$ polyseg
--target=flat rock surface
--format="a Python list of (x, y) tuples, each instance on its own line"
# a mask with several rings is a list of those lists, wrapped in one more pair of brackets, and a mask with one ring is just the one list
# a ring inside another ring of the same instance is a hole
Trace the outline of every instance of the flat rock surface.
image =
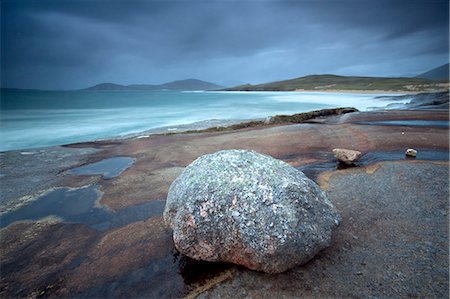
[(342, 216), (343, 220), (333, 236), (332, 245), (304, 267), (298, 267), (279, 275), (268, 275), (241, 269), (234, 278), (202, 294), (199, 298), (248, 297), (254, 298), (297, 297), (336, 297), (340, 298), (365, 297), (425, 297), (448, 298), (448, 278), (448, 165), (425, 163), (395, 163), (391, 162), (365, 168), (341, 170), (326, 174), (322, 179), (322, 185), (328, 189), (328, 195), (335, 203)]
[[(2, 207), (14, 208), (24, 203), (23, 198), (38, 200), (36, 195), (56, 187), (78, 188), (96, 184), (102, 195), (96, 203), (118, 217), (129, 209), (138, 209), (142, 205), (165, 199), (170, 184), (188, 164), (201, 155), (234, 148), (254, 150), (275, 157), (295, 167), (307, 167), (306, 174), (314, 178), (328, 193), (341, 215), (342, 223), (337, 230), (331, 246), (307, 264), (278, 275), (267, 275), (222, 264), (199, 263), (181, 256), (175, 251), (170, 230), (163, 226), (161, 214), (153, 214), (144, 220), (141, 216), (124, 221), (123, 225), (100, 231), (82, 223), (70, 223), (61, 219), (46, 219), (40, 222), (17, 223), (0, 230), (0, 297), (151, 297), (181, 297), (189, 294), (210, 297), (252, 295), (269, 298), (287, 296), (391, 297), (408, 296), (431, 297), (448, 297), (448, 160), (449, 136), (448, 127), (399, 125), (394, 126), (370, 125), (371, 121), (396, 120), (428, 120), (448, 121), (448, 110), (430, 111), (390, 111), (347, 114), (336, 118), (322, 119), (320, 123), (265, 127), (226, 132), (151, 136), (147, 138), (83, 143), (60, 148), (43, 149), (34, 154), (15, 152), (1, 153)], [(118, 156), (135, 158), (135, 163), (118, 176), (107, 180), (100, 175), (79, 176), (68, 173), (71, 168)], [(331, 150), (337, 147), (359, 149), (363, 154), (358, 168), (338, 169)], [(417, 159), (405, 159), (404, 152), (408, 148), (418, 149)], [(387, 157), (398, 156), (401, 162), (378, 163)], [(421, 161), (421, 153), (431, 153), (434, 161)]]

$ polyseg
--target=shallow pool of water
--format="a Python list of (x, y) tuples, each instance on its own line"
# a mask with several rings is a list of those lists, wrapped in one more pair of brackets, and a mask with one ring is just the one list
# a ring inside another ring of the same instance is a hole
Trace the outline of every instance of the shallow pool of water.
[(102, 175), (104, 179), (110, 179), (118, 176), (124, 171), (130, 167), (135, 161), (135, 159), (128, 157), (115, 157), (111, 158), (108, 158), (94, 163), (88, 164), (69, 170), (69, 173), (80, 175)]
[(92, 185), (87, 187), (74, 189), (68, 188), (59, 188), (51, 191), (39, 197), (28, 205), (6, 214), (1, 217), (0, 226), (4, 227), (15, 221), (24, 220), (35, 220), (52, 215), (60, 217), (68, 221), (75, 219), (80, 215), (90, 213), (94, 209), (95, 201), (99, 198), (100, 194), (99, 189), (97, 185)]
[(0, 227), (5, 227), (16, 221), (27, 220), (37, 220), (49, 216), (55, 216), (61, 218), (66, 222), (73, 223), (82, 223), (101, 231), (104, 231), (112, 228), (124, 226), (132, 222), (144, 220), (157, 215), (162, 215), (166, 201), (158, 200), (153, 200), (142, 204), (124, 208), (115, 212), (96, 205), (96, 201), (100, 199), (101, 194), (97, 185), (92, 185), (84, 188), (59, 188), (51, 191), (37, 198), (28, 205), (3, 215), (0, 219)]
[(380, 162), (389, 161), (410, 160), (414, 160), (445, 161), (449, 161), (449, 152), (445, 150), (420, 150), (419, 148), (416, 158), (406, 156), (404, 151), (375, 151), (369, 152), (363, 155), (358, 162), (353, 165), (348, 165), (338, 162), (334, 157), (330, 156), (330, 160), (322, 162), (307, 164), (296, 168), (302, 171), (309, 178), (316, 181), (321, 172), (327, 171), (331, 171), (355, 167), (367, 166), (368, 165)]

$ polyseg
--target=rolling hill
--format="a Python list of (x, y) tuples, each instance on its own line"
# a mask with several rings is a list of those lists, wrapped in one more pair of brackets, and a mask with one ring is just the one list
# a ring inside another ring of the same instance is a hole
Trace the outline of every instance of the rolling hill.
[(449, 80), (449, 63), (448, 63), (441, 66), (435, 68), (429, 71), (423, 73), (416, 76), (416, 78), (422, 78), (434, 80)]
[(180, 80), (157, 85), (141, 84), (123, 85), (111, 83), (102, 83), (85, 89), (85, 90), (96, 91), (105, 91), (134, 90), (176, 90), (180, 91), (203, 90), (216, 90), (224, 87), (213, 83), (195, 79), (187, 79), (185, 80)]
[(255, 85), (248, 84), (225, 89), (228, 91), (292, 91), (299, 90), (312, 91), (355, 90), (372, 90), (395, 91), (424, 91), (445, 89), (445, 85), (444, 81), (439, 81), (420, 78), (399, 78), (377, 77), (344, 76), (332, 75), (310, 75), (304, 77)]

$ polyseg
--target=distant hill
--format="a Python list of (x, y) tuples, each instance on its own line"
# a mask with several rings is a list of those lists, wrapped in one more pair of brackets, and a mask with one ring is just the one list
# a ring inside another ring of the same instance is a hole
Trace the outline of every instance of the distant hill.
[(127, 88), (127, 86), (111, 83), (102, 83), (85, 89), (88, 90), (126, 90)]
[(210, 90), (223, 88), (222, 86), (212, 83), (195, 79), (188, 79), (184, 80), (180, 80), (167, 83), (158, 86), (163, 89), (176, 90)]
[(288, 80), (255, 85), (248, 84), (225, 89), (228, 91), (292, 91), (296, 90), (317, 91), (350, 90), (372, 90), (395, 91), (423, 91), (440, 89), (444, 89), (440, 81), (418, 78), (396, 78), (374, 77), (340, 76), (334, 75), (312, 75)]
[(435, 68), (429, 71), (423, 73), (416, 76), (416, 78), (422, 78), (434, 80), (449, 80), (449, 63), (448, 63), (441, 66)]
[(102, 91), (132, 90), (176, 90), (180, 91), (203, 90), (215, 90), (223, 88), (223, 86), (208, 82), (200, 80), (194, 79), (188, 79), (184, 80), (180, 80), (157, 85), (141, 84), (123, 85), (111, 83), (106, 83), (98, 84), (94, 86), (85, 89), (85, 90)]

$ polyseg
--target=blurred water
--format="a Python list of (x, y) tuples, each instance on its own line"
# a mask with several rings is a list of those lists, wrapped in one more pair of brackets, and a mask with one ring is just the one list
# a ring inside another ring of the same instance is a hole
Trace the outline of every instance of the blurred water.
[(156, 128), (186, 124), (213, 119), (224, 120), (237, 120), (261, 118), (279, 114), (292, 114), (319, 109), (350, 106), (363, 110), (388, 105), (389, 101), (376, 99), (377, 96), (384, 96), (388, 94), (351, 94), (308, 92), (187, 92), (165, 91), (30, 91), (1, 89), (1, 110), (0, 151), (35, 148), (123, 136)]

